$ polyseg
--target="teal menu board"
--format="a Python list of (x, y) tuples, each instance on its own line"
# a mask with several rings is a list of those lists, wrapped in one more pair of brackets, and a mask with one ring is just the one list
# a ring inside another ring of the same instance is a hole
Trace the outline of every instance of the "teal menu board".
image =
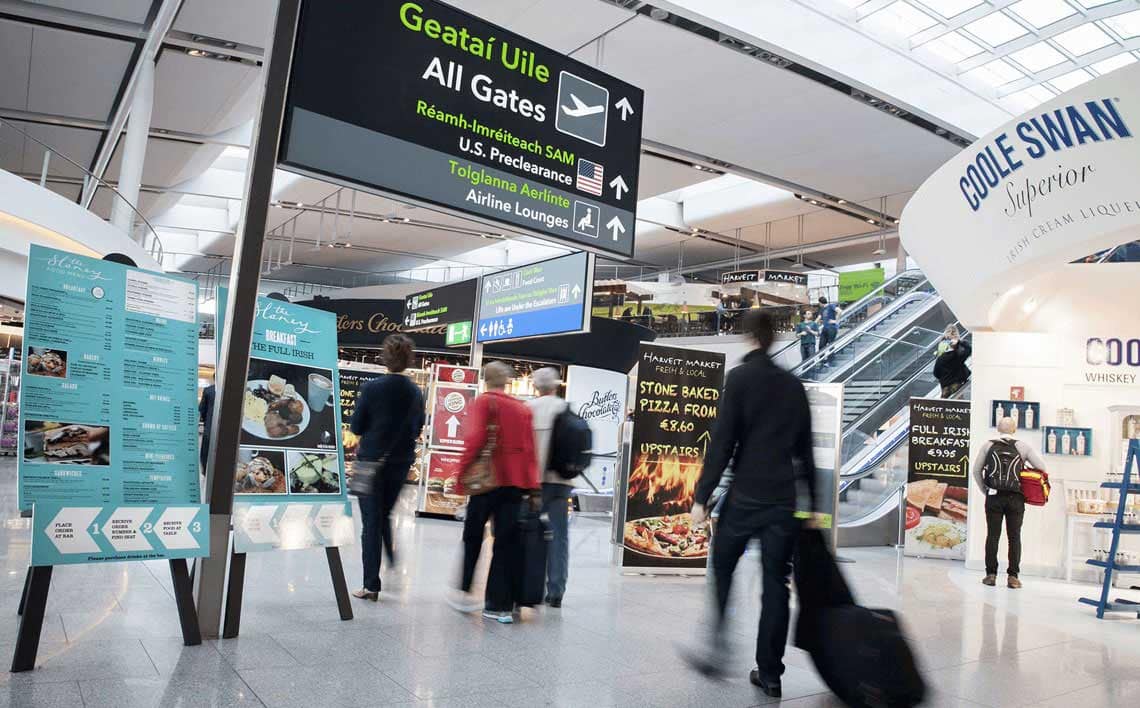
[[(347, 494), (339, 409), (340, 387), (337, 365), (337, 339), (336, 314), (260, 296), (254, 323), (244, 397), (237, 465), (234, 474), (234, 545), (238, 552), (350, 544), (353, 533)], [(223, 332), (227, 290), (218, 289), (218, 333)]]
[(34, 565), (81, 562), (186, 557), (206, 554), (206, 515), (200, 504), (197, 410), (197, 286), (193, 281), (34, 245), (29, 254), (20, 414), (19, 507), (34, 510), (32, 553)]

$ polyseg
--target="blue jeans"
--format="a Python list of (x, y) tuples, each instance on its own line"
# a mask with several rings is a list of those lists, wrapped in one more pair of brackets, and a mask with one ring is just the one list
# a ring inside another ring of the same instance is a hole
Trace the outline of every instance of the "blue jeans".
[(389, 462), (377, 472), (373, 494), (359, 497), (362, 527), (361, 547), (363, 568), (363, 588), (374, 593), (381, 590), (380, 572), (382, 548), (388, 558), (389, 566), (395, 563), (390, 515), (404, 486), (404, 480), (412, 461), (399, 460)]
[(806, 361), (815, 355), (816, 351), (815, 347), (816, 344), (814, 339), (810, 340), (802, 339), (800, 341), (801, 361)]
[(559, 600), (564, 596), (568, 574), (568, 513), (569, 501), (573, 487), (566, 484), (542, 483), (542, 512), (548, 515), (552, 536), (547, 555), (547, 599)]

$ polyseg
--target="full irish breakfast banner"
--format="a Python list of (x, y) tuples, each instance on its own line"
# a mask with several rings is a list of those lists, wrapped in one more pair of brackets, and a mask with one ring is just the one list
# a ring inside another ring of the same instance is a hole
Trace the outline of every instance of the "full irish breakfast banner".
[(966, 558), (968, 488), (970, 476), (970, 401), (912, 398), (910, 403), (909, 460), (906, 493), (906, 526), (905, 551), (907, 555), (961, 559)]

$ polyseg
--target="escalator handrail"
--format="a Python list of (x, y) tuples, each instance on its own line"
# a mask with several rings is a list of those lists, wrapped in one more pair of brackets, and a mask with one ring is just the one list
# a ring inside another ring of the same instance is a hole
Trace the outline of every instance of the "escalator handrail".
[[(908, 294), (927, 280), (920, 269), (909, 269), (898, 273), (843, 310), (837, 320), (837, 326), (842, 327), (844, 322), (870, 305), (872, 301), (879, 298), (887, 288), (905, 278), (916, 279), (920, 282), (903, 293), (896, 294), (896, 299)], [(797, 339), (793, 340), (770, 356), (774, 359), (798, 343)], [(815, 307), (815, 303), (809, 303), (808, 307)]]
[[(929, 292), (920, 293), (925, 297), (914, 297), (921, 294), (910, 292), (898, 298), (871, 319), (866, 321), (859, 327), (848, 332), (831, 345), (800, 364), (793, 370), (794, 374), (802, 378), (805, 373), (812, 370), (822, 362), (833, 357), (858, 338), (867, 336), (894, 339), (894, 336), (880, 335), (870, 331), (876, 327), (904, 306), (914, 301), (925, 300), (925, 304), (915, 311), (909, 319), (899, 323), (898, 328), (904, 328), (910, 322), (927, 313), (943, 301), (937, 293)], [(832, 371), (827, 381), (836, 381), (837, 375), (846, 369), (841, 367)], [(848, 366), (855, 364), (859, 359), (853, 359)]]

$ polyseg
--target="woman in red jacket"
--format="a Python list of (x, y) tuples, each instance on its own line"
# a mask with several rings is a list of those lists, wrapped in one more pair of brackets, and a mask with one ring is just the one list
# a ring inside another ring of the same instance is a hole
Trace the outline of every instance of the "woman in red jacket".
[[(474, 611), (478, 606), (470, 596), (470, 589), (484, 536), (486, 523), (491, 520), (494, 539), (484, 601), (483, 617), (505, 624), (513, 622), (512, 610), (519, 595), (523, 572), (519, 521), (524, 492), (540, 489), (530, 409), (524, 403), (503, 392), (514, 372), (508, 365), (493, 361), (483, 368), (486, 393), (476, 398), (466, 421), (467, 433), (464, 437), (464, 450), (460, 469), (466, 469), (480, 453), (488, 440), (488, 423), (497, 425), (496, 445), (492, 455), (492, 465), (498, 486), (490, 491), (469, 498), (463, 532), (464, 555), (462, 580), (458, 596), (450, 598), (452, 606), (465, 611)], [(459, 484), (458, 494), (467, 493)]]

